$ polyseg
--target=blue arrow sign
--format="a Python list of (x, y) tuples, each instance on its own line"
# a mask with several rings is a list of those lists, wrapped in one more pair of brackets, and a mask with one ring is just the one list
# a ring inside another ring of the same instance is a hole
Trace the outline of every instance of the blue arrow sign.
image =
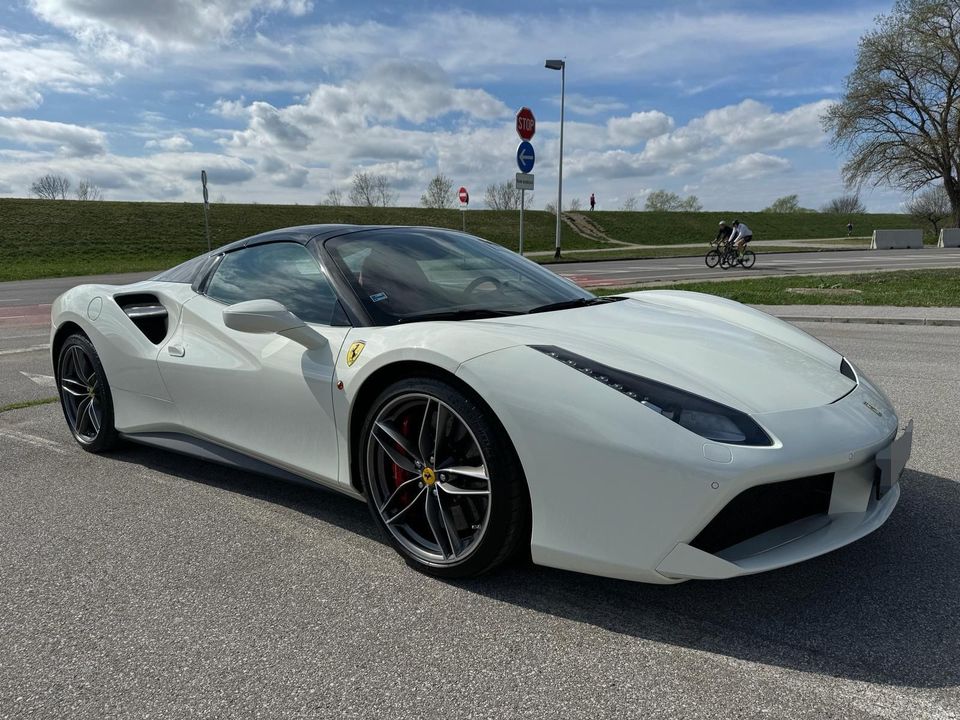
[(531, 143), (527, 141), (521, 141), (517, 148), (517, 163), (518, 167), (522, 173), (528, 173), (532, 171), (535, 161), (535, 152)]

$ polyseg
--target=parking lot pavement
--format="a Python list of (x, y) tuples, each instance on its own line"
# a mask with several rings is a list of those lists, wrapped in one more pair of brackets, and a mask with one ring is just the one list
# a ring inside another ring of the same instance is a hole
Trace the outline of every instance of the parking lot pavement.
[(679, 718), (960, 718), (960, 529), (960, 454), (954, 439), (960, 386), (955, 375), (960, 328), (805, 324), (882, 383), (905, 418), (916, 418), (915, 444), (899, 506), (883, 528), (851, 546), (799, 566), (733, 581), (660, 587), (600, 579), (521, 564), (472, 582), (444, 583), (411, 571), (379, 537), (365, 507), (353, 500), (135, 446), (102, 457), (84, 453), (71, 441), (56, 404), (0, 413), (0, 717), (516, 718), (674, 717)]

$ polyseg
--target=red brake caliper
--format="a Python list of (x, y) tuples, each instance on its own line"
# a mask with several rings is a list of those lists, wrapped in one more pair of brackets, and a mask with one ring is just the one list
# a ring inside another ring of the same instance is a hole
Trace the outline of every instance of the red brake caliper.
[[(401, 485), (408, 479), (407, 474), (400, 466), (393, 462), (393, 478), (395, 483), (395, 487), (399, 487)], [(404, 416), (400, 426), (401, 433), (405, 438), (409, 437), (409, 433), (411, 422), (410, 416)], [(404, 452), (398, 443), (395, 448), (400, 452)]]

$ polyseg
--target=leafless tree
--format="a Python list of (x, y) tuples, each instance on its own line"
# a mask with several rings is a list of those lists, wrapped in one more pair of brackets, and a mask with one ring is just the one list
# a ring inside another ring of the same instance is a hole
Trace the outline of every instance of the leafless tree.
[(846, 215), (857, 214), (862, 214), (866, 212), (866, 208), (861, 201), (858, 194), (848, 194), (831, 200), (821, 208), (821, 213)]
[(572, 198), (569, 203), (568, 208), (569, 211), (574, 212), (580, 211), (582, 208), (581, 200), (578, 198)]
[(380, 174), (374, 174), (359, 170), (353, 175), (349, 197), (351, 204), (355, 206), (372, 206), (387, 207), (392, 205), (396, 199), (396, 194), (392, 192), (388, 176)]
[(684, 199), (676, 193), (664, 190), (657, 190), (650, 193), (647, 197), (644, 209), (645, 211), (688, 212), (698, 212), (702, 210), (702, 206), (696, 196), (692, 195)]
[(57, 200), (61, 200), (66, 199), (70, 186), (70, 180), (64, 176), (56, 174), (46, 174), (36, 179), (31, 186), (31, 191), (38, 199)]
[(318, 204), (329, 206), (342, 206), (343, 202), (343, 196), (342, 192), (339, 188), (335, 187), (329, 190), (323, 200)]
[(421, 195), (420, 202), (423, 207), (440, 209), (453, 207), (454, 199), (453, 181), (448, 177), (440, 173), (431, 179), (423, 195)]
[(920, 222), (927, 222), (932, 225), (934, 234), (938, 234), (940, 229), (940, 223), (951, 216), (951, 206), (949, 197), (941, 185), (935, 185), (927, 188), (918, 193), (909, 201), (905, 205), (905, 209), (909, 215)]
[(639, 208), (639, 198), (635, 195), (631, 195), (624, 200), (620, 207), (620, 211), (637, 211)]
[(549, 202), (545, 205), (544, 210), (550, 214), (556, 214), (556, 206), (553, 202)]
[(80, 201), (94, 201), (103, 200), (103, 193), (100, 187), (89, 179), (81, 179), (75, 191), (75, 198)]
[(960, 226), (960, 40), (960, 2), (956, 0), (897, 0), (890, 14), (878, 17), (877, 26), (861, 38), (856, 67), (847, 78), (842, 100), (829, 109), (823, 118), (824, 128), (831, 133), (834, 146), (851, 154), (843, 169), (845, 180), (853, 187), (868, 182), (916, 191), (933, 182), (941, 182), (950, 202), (954, 224)]
[[(484, 201), (488, 209), (497, 210), (517, 210), (520, 208), (521, 196), (521, 191), (515, 188), (514, 184), (509, 181), (487, 185), (484, 196)], [(525, 194), (525, 203), (527, 207), (532, 206), (534, 199), (533, 192)]]
[(792, 195), (784, 196), (776, 200), (768, 207), (763, 210), (763, 212), (785, 214), (803, 212), (800, 207), (797, 193)]

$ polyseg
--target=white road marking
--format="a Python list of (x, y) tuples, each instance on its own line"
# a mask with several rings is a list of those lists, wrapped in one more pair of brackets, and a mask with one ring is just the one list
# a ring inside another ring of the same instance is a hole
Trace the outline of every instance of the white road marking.
[(10, 298), (8, 299), (0, 299), (0, 303), (7, 303), (20, 302), (23, 300), (19, 298)]
[(45, 344), (23, 348), (3, 350), (0, 350), (0, 356), (32, 352), (49, 349), (49, 344)]
[(24, 371), (20, 371), (19, 373), (29, 379), (40, 387), (56, 387), (56, 381), (54, 376), (42, 374), (37, 374)]
[(66, 450), (61, 447), (59, 443), (42, 437), (19, 431), (7, 428), (0, 428), (0, 438), (5, 438), (33, 446), (53, 451), (59, 454), (65, 455), (69, 454)]

